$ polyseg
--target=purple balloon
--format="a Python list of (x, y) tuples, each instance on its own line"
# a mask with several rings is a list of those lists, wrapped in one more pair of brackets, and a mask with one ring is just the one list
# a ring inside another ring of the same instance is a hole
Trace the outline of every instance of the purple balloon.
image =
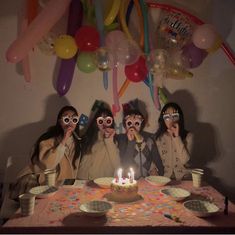
[(189, 68), (195, 68), (199, 66), (203, 61), (207, 55), (208, 54), (205, 50), (198, 48), (192, 43), (189, 44), (183, 47), (182, 52), (182, 56), (184, 56), (187, 61), (188, 59)]
[[(62, 96), (66, 94), (70, 88), (72, 81), (77, 59), (77, 53), (73, 58), (67, 59), (62, 59), (61, 62), (57, 81), (56, 88), (57, 91), (60, 96)], [(81, 26), (83, 17), (83, 11), (82, 4), (80, 0), (72, 0), (71, 4), (70, 5), (68, 21), (67, 30), (67, 34), (73, 36), (74, 36), (79, 27)]]

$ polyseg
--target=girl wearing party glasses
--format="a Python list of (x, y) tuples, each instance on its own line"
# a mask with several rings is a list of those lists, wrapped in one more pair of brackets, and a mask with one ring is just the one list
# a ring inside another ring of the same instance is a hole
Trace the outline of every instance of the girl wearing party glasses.
[(84, 145), (83, 143), (82, 158), (81, 163), (79, 167), (77, 176), (79, 179), (92, 180), (101, 177), (114, 177), (115, 170), (119, 168), (120, 164), (119, 154), (118, 149), (114, 141), (115, 130), (114, 127), (114, 119), (112, 113), (108, 107), (100, 107), (92, 119), (89, 122), (87, 129), (83, 137)]
[(81, 140), (79, 136), (79, 118), (77, 110), (71, 106), (64, 106), (59, 112), (55, 126), (50, 127), (47, 132), (40, 136), (35, 145), (34, 148), (31, 159), (31, 164), (24, 169), (18, 176), (18, 180), (14, 186), (11, 195), (11, 199), (16, 199), (18, 195), (28, 191), (33, 187), (40, 184), (44, 184), (44, 170), (54, 170), (57, 176), (56, 179), (58, 181), (69, 178), (76, 178), (79, 162), (81, 154)]
[(145, 119), (143, 115), (139, 110), (135, 109), (131, 109), (124, 112), (123, 123), (126, 133), (117, 135), (116, 139), (118, 143), (120, 154), (122, 166), (126, 169), (130, 167), (133, 167), (137, 178), (144, 177), (150, 175), (163, 175), (163, 166), (155, 143), (153, 139), (151, 134), (143, 130), (145, 126)]
[(164, 175), (173, 179), (180, 180), (183, 178), (190, 178), (190, 171), (187, 167), (190, 157), (192, 149), (193, 141), (193, 135), (185, 129), (184, 124), (184, 118), (182, 110), (178, 104), (174, 103), (168, 103), (162, 108), (158, 122), (159, 126), (155, 136), (157, 145), (164, 167)]

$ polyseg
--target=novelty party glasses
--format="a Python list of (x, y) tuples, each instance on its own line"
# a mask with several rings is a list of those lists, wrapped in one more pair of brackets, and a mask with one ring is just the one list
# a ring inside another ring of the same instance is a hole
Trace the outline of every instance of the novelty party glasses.
[(134, 127), (140, 127), (142, 122), (142, 120), (138, 119), (140, 120), (126, 120), (126, 122), (125, 123), (127, 128)]
[(74, 116), (70, 117), (68, 116), (64, 116), (63, 115), (62, 120), (64, 123), (65, 124), (69, 124), (70, 122), (74, 124), (77, 124), (79, 121), (79, 117), (78, 116)]
[(166, 121), (174, 121), (175, 122), (179, 120), (179, 113), (177, 112), (175, 113), (169, 114), (165, 114), (163, 115), (163, 119)]
[(108, 127), (112, 125), (113, 121), (113, 118), (109, 116), (105, 117), (99, 117), (96, 119), (97, 123), (97, 125), (103, 125), (108, 126)]

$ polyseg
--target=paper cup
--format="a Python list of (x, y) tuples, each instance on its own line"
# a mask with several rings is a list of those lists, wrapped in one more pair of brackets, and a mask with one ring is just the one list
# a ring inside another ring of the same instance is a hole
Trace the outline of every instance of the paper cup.
[(192, 174), (193, 186), (199, 188), (197, 187), (201, 187), (202, 182), (202, 178), (204, 173), (203, 169), (202, 171), (200, 171), (197, 169), (193, 170), (192, 169)]
[(45, 176), (45, 184), (51, 186), (55, 186), (56, 182), (56, 171), (46, 171), (44, 172)]
[(24, 216), (28, 216), (33, 214), (34, 212), (35, 199), (35, 195), (33, 195), (29, 193), (24, 193), (26, 194), (21, 194), (19, 197), (21, 212), (22, 215)]

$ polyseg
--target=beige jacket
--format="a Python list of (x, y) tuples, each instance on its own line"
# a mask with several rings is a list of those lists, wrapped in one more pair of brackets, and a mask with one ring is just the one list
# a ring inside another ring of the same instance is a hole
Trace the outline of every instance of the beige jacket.
[(99, 132), (97, 141), (92, 148), (91, 153), (83, 156), (83, 157), (79, 166), (77, 177), (77, 178), (81, 179), (92, 180), (101, 177), (113, 177), (115, 172), (118, 167), (120, 167), (120, 161), (118, 149), (114, 142), (113, 143), (113, 138), (103, 138)]
[(76, 160), (76, 167), (74, 168), (72, 164), (73, 159), (75, 152), (75, 146), (73, 137), (71, 136), (68, 140), (65, 145), (61, 144), (59, 140), (55, 138), (51, 138), (47, 140), (42, 141), (39, 146), (39, 161), (40, 161), (37, 165), (33, 165), (31, 164), (21, 171), (17, 178), (19, 178), (25, 175), (33, 173), (40, 174), (39, 182), (42, 183), (44, 180), (44, 176), (43, 172), (47, 169), (56, 169), (59, 165), (60, 170), (57, 176), (57, 180), (62, 180), (68, 178), (76, 178), (78, 165), (79, 165), (79, 160)]
[(192, 133), (188, 133), (184, 141), (182, 141), (181, 137), (174, 137), (176, 138), (171, 137), (168, 133), (164, 133), (163, 135), (156, 140), (156, 142), (160, 156), (161, 156), (162, 162), (164, 166), (164, 176), (166, 176), (172, 178), (175, 176), (176, 180), (180, 180), (184, 177), (183, 176), (189, 173), (189, 169), (186, 168), (186, 165), (189, 161), (192, 150), (193, 141), (193, 137)]

